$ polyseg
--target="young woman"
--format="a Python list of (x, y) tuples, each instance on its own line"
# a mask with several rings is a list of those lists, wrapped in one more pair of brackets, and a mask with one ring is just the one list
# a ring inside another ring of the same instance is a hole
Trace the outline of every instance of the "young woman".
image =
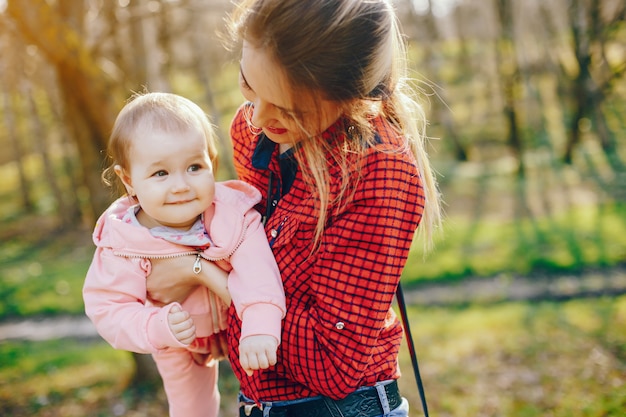
[[(407, 416), (408, 404), (398, 391), (396, 380), (400, 376), (398, 359), (403, 327), (390, 307), (418, 225), (427, 239), (440, 220), (439, 195), (425, 150), (423, 112), (411, 95), (405, 72), (405, 50), (390, 0), (243, 0), (232, 15), (232, 33), (241, 46), (240, 87), (246, 101), (234, 116), (231, 133), (238, 176), (263, 192), (262, 204), (257, 207), (266, 220), (265, 229), (283, 279), (287, 308), (276, 366), (247, 377), (237, 362), (240, 322), (234, 313), (230, 315), (229, 353), (235, 374), (241, 382), (240, 416)], [(191, 258), (157, 264), (147, 283), (153, 299), (182, 298), (192, 285), (216, 286), (224, 279), (215, 268), (207, 267), (201, 277), (189, 275)]]

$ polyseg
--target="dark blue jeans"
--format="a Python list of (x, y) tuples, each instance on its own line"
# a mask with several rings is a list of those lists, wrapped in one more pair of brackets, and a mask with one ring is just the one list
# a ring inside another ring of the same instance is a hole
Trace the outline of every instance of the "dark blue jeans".
[[(376, 417), (408, 417), (409, 407), (407, 400), (402, 397), (402, 403), (392, 411), (390, 409), (386, 394), (383, 386), (393, 381), (382, 381), (375, 385), (384, 414)], [(316, 397), (312, 397), (300, 399), (285, 401), (261, 402), (261, 408), (263, 413), (263, 417), (269, 417), (271, 408), (274, 407), (280, 407), (303, 403), (319, 399), (323, 397), (318, 396)], [(250, 410), (255, 407), (254, 403), (255, 402), (239, 392), (239, 400), (241, 405), (245, 407), (250, 407)], [(356, 391), (372, 389), (371, 387), (363, 387)], [(352, 416), (344, 416), (348, 417)]]

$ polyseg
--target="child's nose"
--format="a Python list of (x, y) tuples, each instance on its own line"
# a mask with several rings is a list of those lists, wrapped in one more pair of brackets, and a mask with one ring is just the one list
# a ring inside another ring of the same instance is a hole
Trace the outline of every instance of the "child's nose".
[(173, 192), (182, 192), (187, 191), (191, 188), (190, 187), (188, 183), (183, 176), (176, 176), (176, 177), (173, 184), (172, 189)]

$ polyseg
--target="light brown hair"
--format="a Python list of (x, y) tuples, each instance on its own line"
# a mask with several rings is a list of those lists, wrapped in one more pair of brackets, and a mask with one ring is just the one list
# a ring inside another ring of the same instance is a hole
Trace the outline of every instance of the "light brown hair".
[(207, 116), (198, 105), (186, 98), (172, 93), (150, 92), (134, 94), (120, 112), (117, 117), (110, 136), (107, 149), (108, 167), (102, 172), (102, 180), (108, 185), (123, 193), (124, 187), (114, 171), (114, 166), (119, 165), (125, 170), (130, 169), (129, 152), (133, 139), (139, 129), (154, 129), (174, 133), (183, 132), (193, 129), (202, 133), (206, 141), (208, 152), (215, 172), (217, 170), (218, 154), (214, 129)]
[[(406, 140), (405, 145), (414, 153), (425, 191), (426, 202), (420, 231), (426, 236), (426, 245), (431, 242), (432, 231), (441, 223), (441, 210), (440, 195), (425, 147), (425, 115), (407, 76), (405, 45), (394, 10), (389, 0), (242, 0), (231, 17), (230, 26), (231, 41), (239, 42), (245, 40), (254, 46), (266, 50), (283, 70), (291, 89), (292, 102), (297, 114), (298, 105), (314, 103), (316, 97), (334, 101), (342, 108), (352, 134), (344, 135), (342, 146), (345, 152), (333, 155), (334, 161), (328, 161), (328, 143), (315, 135), (298, 143), (300, 161), (304, 176), (318, 197), (320, 210), (316, 231), (316, 242), (320, 239), (328, 214), (328, 208), (333, 202), (349, 200), (353, 181), (357, 180), (348, 155), (363, 155), (369, 147), (374, 146), (374, 133), (368, 120), (377, 113), (386, 118)], [(342, 186), (338, 195), (330, 195), (329, 167), (332, 163), (341, 168)], [(306, 120), (297, 120), (304, 130), (308, 125)]]

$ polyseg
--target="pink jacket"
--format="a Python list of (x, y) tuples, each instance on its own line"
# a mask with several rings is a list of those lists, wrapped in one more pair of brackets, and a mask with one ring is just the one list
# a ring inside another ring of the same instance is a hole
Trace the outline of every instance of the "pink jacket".
[[(150, 258), (163, 258), (198, 254), (194, 248), (175, 244), (152, 236), (148, 229), (123, 222), (122, 217), (133, 203), (126, 195), (114, 202), (99, 219), (93, 233), (93, 240), (97, 247), (84, 284), (83, 293), (86, 313), (95, 325), (101, 336), (115, 348), (141, 353), (155, 353), (168, 347), (187, 347), (174, 337), (167, 323), (167, 313), (177, 302), (161, 307), (152, 306), (146, 298), (146, 279), (151, 269)], [(213, 261), (229, 273), (229, 289), (233, 303), (244, 328), (241, 337), (261, 334), (274, 336), (280, 343), (281, 321), (285, 313), (285, 298), (281, 279), (258, 212), (252, 207), (260, 201), (260, 194), (255, 188), (241, 181), (234, 180), (216, 183), (214, 203), (204, 214), (205, 226), (214, 244), (199, 254), (204, 258)], [(182, 304), (182, 308), (190, 313), (195, 323), (197, 337), (206, 337), (225, 329), (227, 316), (225, 304), (204, 287), (199, 287)], [(190, 269), (194, 263), (190, 255)]]

